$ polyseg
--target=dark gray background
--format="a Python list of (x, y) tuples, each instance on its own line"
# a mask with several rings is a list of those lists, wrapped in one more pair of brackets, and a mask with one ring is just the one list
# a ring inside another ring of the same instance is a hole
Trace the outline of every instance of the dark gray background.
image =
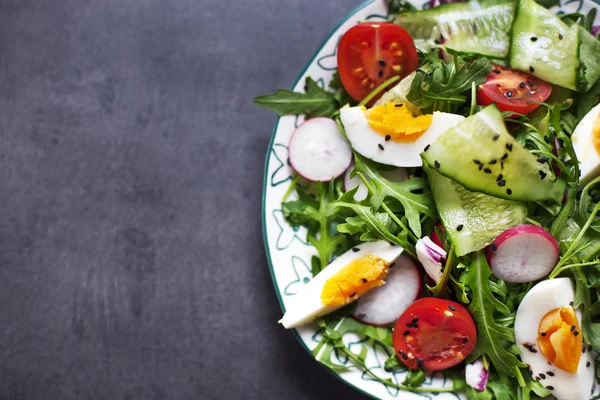
[(299, 399), (364, 398), (319, 367), (290, 334), (275, 323), (281, 315), (266, 263), (261, 233), (261, 194), (264, 159), (275, 115), (251, 104), (254, 96), (290, 86), (308, 58), (339, 20), (360, 1), (254, 0), (0, 0), (0, 399)]

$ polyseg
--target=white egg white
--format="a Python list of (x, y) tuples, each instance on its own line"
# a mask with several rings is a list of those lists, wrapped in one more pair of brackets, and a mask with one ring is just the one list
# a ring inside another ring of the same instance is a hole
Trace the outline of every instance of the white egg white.
[[(594, 382), (594, 353), (585, 346), (585, 351), (581, 356), (577, 373), (570, 373), (556, 367), (549, 362), (538, 348), (537, 341), (538, 326), (542, 318), (549, 312), (560, 307), (568, 307), (574, 300), (575, 295), (573, 285), (569, 278), (560, 278), (539, 282), (526, 295), (520, 304), (516, 314), (515, 325), (515, 340), (521, 352), (520, 357), (523, 362), (529, 365), (534, 377), (546, 388), (551, 387), (550, 393), (560, 400), (589, 400)], [(532, 344), (534, 352), (523, 345), (527, 343)], [(581, 313), (576, 311), (577, 318), (581, 322)]]
[(598, 105), (587, 113), (577, 126), (572, 135), (572, 141), (576, 155), (580, 164), (581, 176), (580, 181), (580, 185), (584, 185), (600, 174), (600, 156), (593, 143), (593, 127), (600, 115), (600, 105)]
[(353, 149), (365, 157), (382, 164), (391, 165), (399, 167), (418, 167), (422, 165), (420, 154), (426, 146), (430, 144), (450, 128), (456, 125), (466, 118), (462, 116), (448, 113), (434, 112), (431, 124), (425, 132), (413, 142), (385, 141), (385, 136), (372, 129), (361, 107), (348, 107), (341, 109), (340, 114), (341, 120), (346, 132), (347, 137)]
[(286, 305), (286, 310), (283, 318), (279, 321), (284, 327), (288, 329), (309, 323), (320, 317), (332, 312), (343, 306), (336, 306), (334, 307), (322, 305), (321, 296), (326, 281), (354, 260), (369, 254), (382, 259), (390, 263), (400, 256), (403, 250), (400, 246), (393, 246), (386, 242), (382, 241), (372, 242), (362, 243), (338, 257), (314, 278), (298, 293), (293, 298), (290, 304)]

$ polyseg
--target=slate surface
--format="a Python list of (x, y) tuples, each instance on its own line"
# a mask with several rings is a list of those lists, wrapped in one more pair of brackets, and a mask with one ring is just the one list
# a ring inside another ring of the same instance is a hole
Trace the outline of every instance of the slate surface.
[(291, 85), (301, 68), (327, 34), (358, 1), (254, 0), (231, 1), (203, 0), (0, 0), (0, 399), (300, 399), (365, 398), (318, 367), (292, 335), (276, 325), (280, 312), (266, 263), (261, 234), (260, 211), (263, 162), (275, 114), (255, 108), (252, 97)]

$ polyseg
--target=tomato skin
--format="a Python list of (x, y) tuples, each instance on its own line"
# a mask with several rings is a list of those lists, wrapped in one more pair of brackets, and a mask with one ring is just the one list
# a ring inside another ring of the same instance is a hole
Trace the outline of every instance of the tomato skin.
[(504, 67), (494, 66), (492, 72), (487, 77), (487, 81), (478, 88), (477, 93), (477, 103), (481, 105), (488, 105), (495, 103), (500, 111), (507, 111), (522, 114), (527, 114), (533, 111), (540, 106), (534, 102), (544, 102), (550, 95), (552, 91), (552, 85), (527, 73)]
[(429, 371), (436, 371), (446, 369), (456, 365), (463, 361), (472, 351), (476, 345), (477, 333), (475, 322), (465, 307), (453, 301), (436, 298), (423, 298), (414, 302), (398, 319), (393, 332), (393, 343), (399, 359), (408, 367), (414, 369), (423, 369)]
[(418, 68), (418, 55), (412, 39), (408, 32), (399, 26), (388, 22), (365, 22), (356, 25), (348, 30), (342, 37), (338, 46), (337, 57), (338, 69), (343, 86), (353, 99), (359, 102), (374, 89), (389, 78), (398, 75), (403, 78)]

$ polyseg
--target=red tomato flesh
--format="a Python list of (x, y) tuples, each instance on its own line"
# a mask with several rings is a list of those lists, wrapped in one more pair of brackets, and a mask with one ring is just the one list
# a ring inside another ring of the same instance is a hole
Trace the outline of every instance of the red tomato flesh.
[(460, 304), (452, 301), (435, 298), (423, 298), (416, 301), (399, 317), (394, 328), (393, 337), (393, 343), (399, 359), (409, 368), (431, 371), (443, 370), (459, 364), (469, 355), (476, 345), (477, 335), (476, 326), (469, 312)]
[(501, 111), (510, 111), (521, 114), (528, 114), (540, 106), (534, 102), (544, 102), (550, 95), (552, 91), (552, 85), (527, 73), (504, 67), (494, 66), (492, 72), (487, 77), (487, 81), (478, 88), (477, 95), (477, 103), (481, 105), (487, 105), (495, 103)]
[(392, 23), (384, 22), (365, 22), (350, 28), (342, 37), (338, 46), (337, 58), (339, 74), (343, 85), (346, 90), (356, 101), (360, 101), (383, 82), (392, 77), (398, 75), (403, 78), (418, 68), (418, 55), (411, 36), (401, 27)]

